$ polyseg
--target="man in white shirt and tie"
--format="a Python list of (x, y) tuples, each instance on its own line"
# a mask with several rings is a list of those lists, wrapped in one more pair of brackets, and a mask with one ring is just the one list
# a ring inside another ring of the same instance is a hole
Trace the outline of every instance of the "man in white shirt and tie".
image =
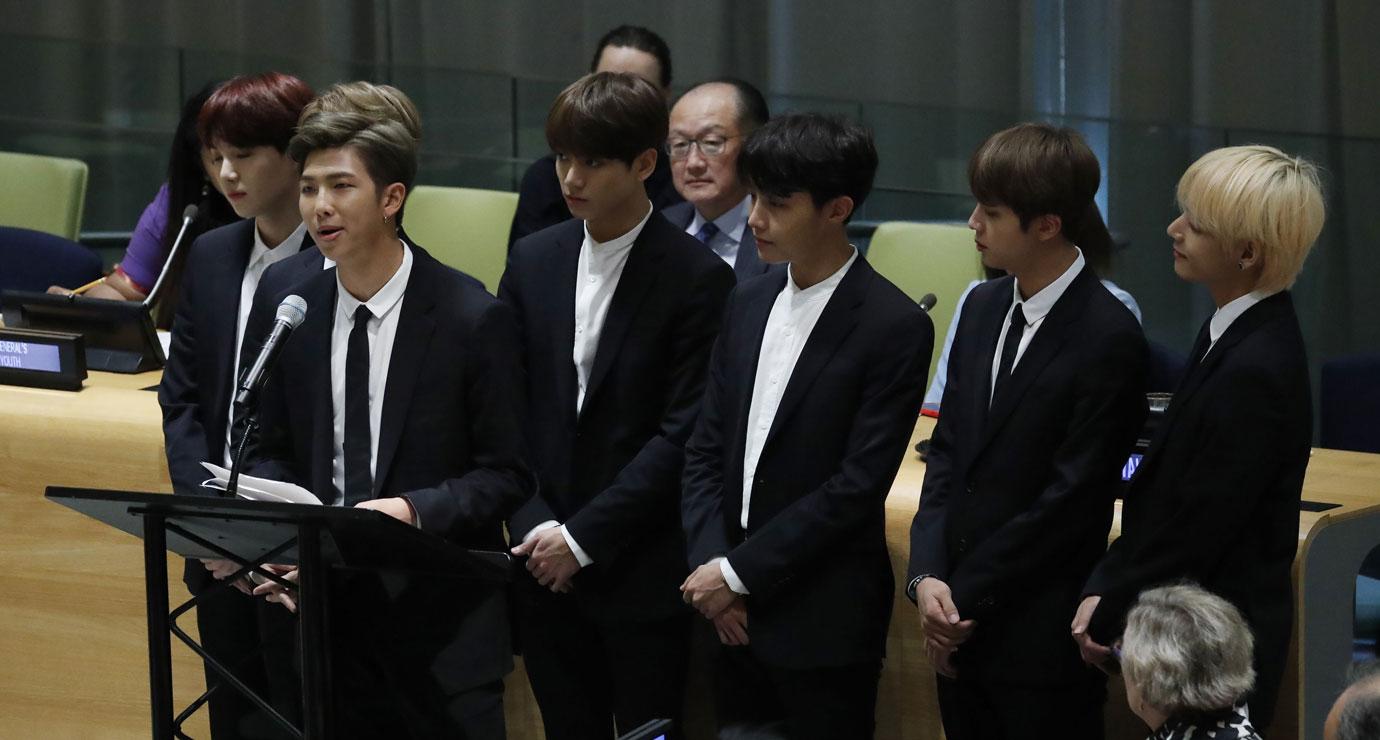
[(846, 225), (869, 193), (878, 159), (870, 132), (840, 119), (805, 113), (774, 119), (747, 138), (739, 163), (753, 196), (749, 222), (764, 260), (788, 266), (740, 283), (731, 297), (724, 328), (717, 341), (699, 421), (686, 453), (682, 509), (690, 561), (695, 570), (682, 586), (683, 598), (714, 624), (720, 639), (717, 712), (722, 730), (763, 731), (793, 738), (871, 738), (877, 690), (895, 587), (884, 536), (884, 502), (917, 418), (933, 340), (933, 324), (914, 302), (872, 268), (847, 239)]
[[(253, 474), (301, 484), (327, 504), (374, 509), (464, 547), (492, 551), (505, 549), (502, 524), (536, 489), (520, 421), (523, 413), (517, 327), (510, 309), (484, 291), (476, 280), (445, 266), (399, 235), (396, 224), (416, 174), (416, 141), (399, 121), (348, 112), (321, 112), (303, 119), (288, 149), (301, 168), (299, 203), (302, 217), (322, 254), (336, 265), (274, 295), (258, 294), (255, 316), (268, 316), (288, 291), (307, 302), (307, 315), (287, 343), (261, 397), (261, 438), (248, 468)], [(332, 581), (330, 631), (336, 702), (329, 715), (341, 734), (365, 736), (453, 736), (503, 738), (502, 678), (512, 666), (506, 589), (468, 581), (413, 575), (405, 580), (368, 573), (340, 574)], [(255, 590), (292, 607), (292, 598), (271, 582)]]

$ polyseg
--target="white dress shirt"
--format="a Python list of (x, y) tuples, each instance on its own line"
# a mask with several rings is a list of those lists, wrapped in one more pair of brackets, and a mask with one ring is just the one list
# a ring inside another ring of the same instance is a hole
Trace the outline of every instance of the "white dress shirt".
[[(368, 384), (371, 480), (375, 476), (384, 395), (389, 368), (403, 301), (414, 259), (410, 247), (403, 241), (403, 261), (390, 280), (365, 303), (371, 314), (366, 331), (369, 348), (369, 375)], [(337, 272), (337, 297), (330, 352), (332, 396), (333, 434), (332, 478), (335, 489), (334, 505), (342, 505), (344, 501), (345, 459), (344, 455), (346, 387), (346, 368), (349, 338), (354, 325), (354, 315), (361, 302), (349, 293), (341, 283)]]
[[(763, 336), (749, 408), (744, 452), (740, 525), (747, 530), (753, 486), (761, 454), (784, 393), (802, 351), (830, 299), (848, 271), (856, 261), (858, 253), (855, 247), (851, 256), (836, 272), (815, 285), (801, 290), (794, 280), (793, 267), (788, 268), (786, 284), (776, 298), (770, 311)], [(747, 589), (725, 557), (718, 560), (722, 572), (731, 589), (740, 594), (748, 594)]]
[[(1249, 309), (1261, 301), (1273, 295), (1279, 291), (1253, 291), (1231, 301), (1217, 310), (1212, 317), (1209, 324), (1210, 345), (1203, 356), (1207, 356), (1232, 323)], [(1199, 361), (1203, 358), (1191, 358), (1192, 363)]]
[[(719, 230), (707, 241), (707, 246), (731, 267), (735, 266), (737, 257), (746, 228), (751, 204), (750, 194), (738, 204), (712, 221)], [(691, 209), (694, 215), (686, 229), (686, 233), (696, 237), (707, 221), (696, 209)]]
[(1011, 368), (1012, 373), (1050, 311), (1084, 267), (1086, 263), (1081, 251), (1075, 246), (1076, 258), (1069, 268), (1051, 283), (1028, 299), (1022, 299), (1018, 281), (1013, 281), (1013, 301), (1004, 318), (993, 358), (991, 373), (991, 385), (989, 389), (989, 405), (994, 394), (998, 370), (1012, 314), (1017, 306), (1021, 306), (1026, 321)]
[(266, 245), (256, 223), (254, 230), (254, 241), (242, 279), (233, 354), (232, 390), (227, 417), (225, 467), (232, 467), (235, 441), (232, 432), (235, 418), (234, 391), (238, 386), (242, 343), (255, 292), (264, 272), (270, 266), (297, 253), (306, 233), (306, 223), (301, 223), (288, 237), (273, 248)]
[(575, 289), (573, 359), (576, 368), (578, 384), (577, 414), (581, 411), (604, 322), (633, 244), (645, 226), (652, 213), (650, 203), (647, 214), (628, 232), (607, 242), (600, 243), (595, 241), (585, 225), (585, 235), (578, 258)]
[[(596, 242), (590, 234), (587, 223), (577, 264), (574, 314), (575, 332), (573, 344), (573, 359), (577, 376), (577, 415), (581, 411), (604, 323), (632, 247), (652, 214), (652, 209), (649, 203), (647, 214), (628, 232), (607, 242)], [(567, 527), (555, 520), (549, 520), (537, 525), (524, 535), (523, 542), (528, 542), (540, 531), (559, 526), (566, 542), (582, 568), (593, 564), (592, 559), (571, 535)]]

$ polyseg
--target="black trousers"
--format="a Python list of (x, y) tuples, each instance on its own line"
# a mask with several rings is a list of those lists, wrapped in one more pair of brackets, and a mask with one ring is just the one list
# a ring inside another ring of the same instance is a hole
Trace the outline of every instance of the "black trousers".
[(1094, 681), (1069, 686), (1041, 688), (977, 681), (953, 680), (937, 675), (939, 702), (945, 735), (948, 740), (1022, 740), (1046, 731), (1054, 733), (1062, 740), (1102, 740), (1104, 733), (1103, 709), (1106, 699), (1106, 682)]
[[(290, 722), (300, 726), (300, 675), (296, 659), (296, 618), (282, 606), (268, 603), (232, 588), (210, 585), (202, 592), (195, 612), (201, 644), (218, 661), (230, 668), (234, 675), (266, 700)], [(285, 738), (290, 736), (266, 714), (233, 688), (226, 684), (208, 667), (206, 671), (207, 686), (222, 684), (212, 695), (208, 706), (212, 737), (221, 740), (240, 738)]]
[(690, 613), (666, 619), (638, 622), (606, 622), (589, 619), (577, 607), (571, 596), (553, 594), (532, 582), (519, 585), (518, 628), (527, 673), (542, 715), (547, 740), (604, 740), (627, 732), (653, 719), (672, 719), (679, 728), (685, 688), (689, 651)]
[(792, 740), (832, 740), (840, 738), (872, 738), (875, 730), (875, 709), (881, 666), (881, 661), (855, 665), (794, 669), (766, 664), (753, 656), (750, 647), (722, 647), (716, 669), (717, 712), (721, 740), (768, 738), (788, 738)]

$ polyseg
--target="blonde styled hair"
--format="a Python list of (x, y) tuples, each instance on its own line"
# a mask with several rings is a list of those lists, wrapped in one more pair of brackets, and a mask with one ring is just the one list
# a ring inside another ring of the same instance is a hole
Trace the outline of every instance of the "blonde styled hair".
[(1262, 144), (1222, 148), (1209, 152), (1191, 165), (1179, 181), (1176, 194), (1179, 207), (1200, 230), (1218, 239), (1225, 250), (1246, 241), (1255, 242), (1262, 267), (1256, 290), (1279, 291), (1292, 286), (1323, 227), (1325, 210), (1318, 168), (1310, 161)]
[(299, 126), (312, 116), (321, 113), (358, 113), (377, 119), (393, 120), (403, 125), (414, 140), (421, 140), (420, 115), (415, 105), (406, 94), (392, 85), (371, 83), (366, 81), (354, 81), (335, 84), (328, 88), (306, 106), (299, 119)]
[(1171, 715), (1184, 711), (1208, 711), (1231, 708), (1250, 691), (1256, 678), (1252, 663), (1254, 641), (1251, 631), (1240, 611), (1228, 601), (1191, 583), (1155, 588), (1142, 592), (1128, 615), (1122, 642), (1120, 662), (1126, 681), (1137, 688), (1146, 703)]

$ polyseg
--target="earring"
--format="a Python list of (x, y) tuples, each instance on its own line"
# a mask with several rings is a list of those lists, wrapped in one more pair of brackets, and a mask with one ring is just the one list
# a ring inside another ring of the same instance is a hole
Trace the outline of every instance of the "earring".
[(382, 218), (384, 223), (388, 223), (390, 219), (390, 215), (386, 215)]
[(1238, 261), (1238, 269), (1240, 270), (1244, 270), (1244, 261)]

